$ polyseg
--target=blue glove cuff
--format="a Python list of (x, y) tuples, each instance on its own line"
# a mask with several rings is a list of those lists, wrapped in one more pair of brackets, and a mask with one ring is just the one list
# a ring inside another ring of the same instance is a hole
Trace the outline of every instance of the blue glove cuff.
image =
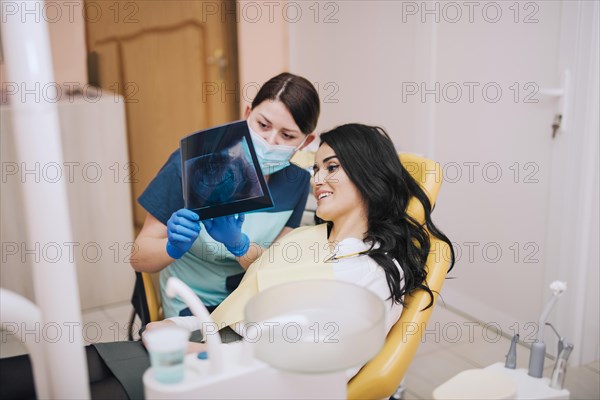
[(237, 257), (240, 257), (244, 255), (248, 252), (250, 246), (250, 242), (249, 238), (246, 234), (242, 234), (240, 241), (237, 245), (231, 246), (226, 246), (227, 250), (229, 251)]
[(171, 258), (178, 259), (182, 257), (185, 252), (175, 247), (169, 242), (167, 242), (166, 249), (167, 253)]

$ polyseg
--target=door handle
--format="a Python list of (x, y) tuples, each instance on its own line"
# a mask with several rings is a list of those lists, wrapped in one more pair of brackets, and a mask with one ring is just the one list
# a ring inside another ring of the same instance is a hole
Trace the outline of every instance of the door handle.
[(225, 71), (228, 64), (228, 60), (224, 57), (222, 49), (216, 49), (213, 55), (208, 57), (206, 61), (208, 65), (217, 65), (219, 72), (219, 80), (225, 80)]
[(559, 128), (561, 132), (566, 133), (568, 128), (569, 118), (568, 108), (570, 107), (571, 103), (572, 90), (571, 89), (571, 78), (569, 70), (564, 70), (562, 80), (561, 87), (555, 88), (540, 88), (538, 93), (541, 95), (551, 97), (555, 97), (559, 99), (555, 120), (552, 126), (553, 130), (552, 138), (554, 138)]

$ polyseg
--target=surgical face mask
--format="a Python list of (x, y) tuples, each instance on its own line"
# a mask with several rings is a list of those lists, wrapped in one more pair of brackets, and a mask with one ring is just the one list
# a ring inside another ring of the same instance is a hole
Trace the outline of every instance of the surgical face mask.
[(290, 164), (289, 161), (296, 150), (298, 150), (306, 140), (306, 137), (298, 146), (276, 145), (271, 145), (260, 135), (253, 130), (248, 121), (248, 126), (259, 163), (260, 163), (261, 169), (264, 175), (269, 175), (279, 171), (286, 167)]

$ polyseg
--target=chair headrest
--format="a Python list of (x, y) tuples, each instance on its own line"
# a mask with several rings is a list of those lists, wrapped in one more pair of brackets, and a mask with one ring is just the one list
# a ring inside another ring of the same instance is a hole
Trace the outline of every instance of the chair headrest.
[[(425, 192), (431, 202), (432, 208), (435, 203), (442, 184), (442, 170), (440, 164), (434, 161), (414, 154), (403, 153), (398, 155), (401, 162), (404, 167), (418, 183)], [(411, 199), (407, 208), (408, 214), (420, 222), (424, 222), (424, 213), (423, 206), (416, 198)]]

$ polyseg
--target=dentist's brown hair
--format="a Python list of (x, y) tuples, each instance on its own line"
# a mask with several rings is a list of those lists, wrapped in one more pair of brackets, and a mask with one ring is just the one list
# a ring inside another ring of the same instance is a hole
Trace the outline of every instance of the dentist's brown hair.
[(268, 100), (273, 101), (281, 101), (287, 108), (302, 133), (306, 135), (310, 134), (315, 130), (320, 112), (320, 102), (318, 93), (313, 85), (306, 79), (300, 76), (285, 72), (278, 75), (272, 78), (263, 85), (252, 102), (251, 107), (253, 109), (263, 102)]

